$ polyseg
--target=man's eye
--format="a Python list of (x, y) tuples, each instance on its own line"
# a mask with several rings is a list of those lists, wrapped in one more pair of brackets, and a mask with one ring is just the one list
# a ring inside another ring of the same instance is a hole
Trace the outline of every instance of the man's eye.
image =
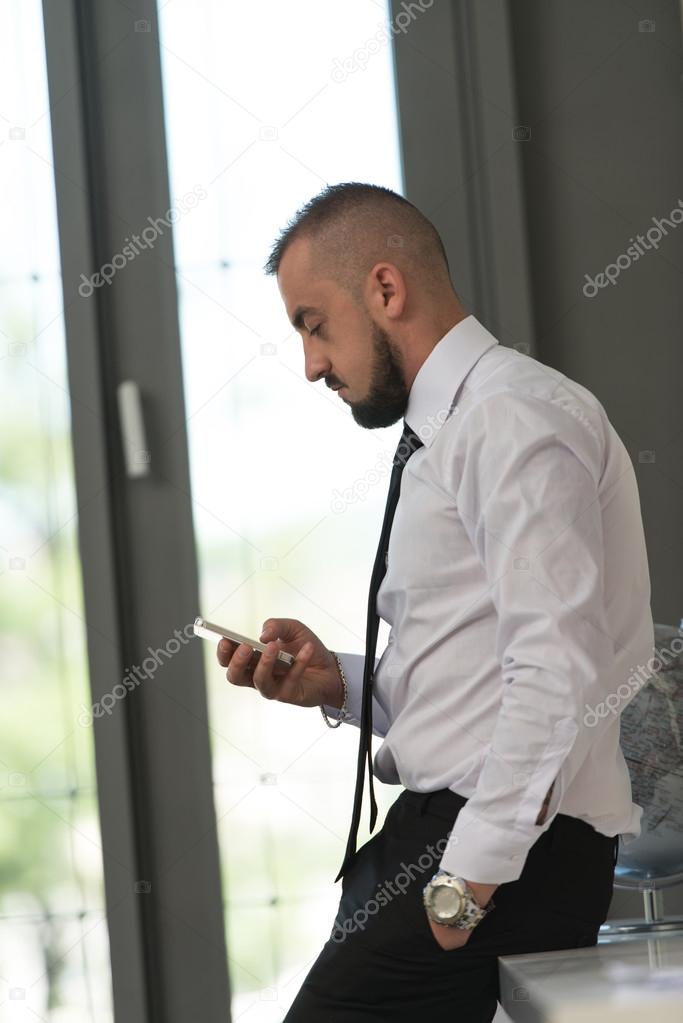
[(312, 328), (309, 332), (310, 336), (313, 336), (317, 334), (320, 330), (322, 325), (320, 323), (318, 326), (313, 329)]

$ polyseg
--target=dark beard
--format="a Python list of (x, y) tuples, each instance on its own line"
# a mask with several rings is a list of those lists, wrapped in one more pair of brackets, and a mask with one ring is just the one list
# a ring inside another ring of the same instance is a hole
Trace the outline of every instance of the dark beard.
[(405, 384), (402, 354), (386, 332), (372, 320), (372, 334), (373, 356), (369, 394), (363, 401), (353, 403), (347, 400), (353, 419), (358, 425), (368, 429), (382, 428), (392, 425), (404, 416), (407, 407), (409, 392)]

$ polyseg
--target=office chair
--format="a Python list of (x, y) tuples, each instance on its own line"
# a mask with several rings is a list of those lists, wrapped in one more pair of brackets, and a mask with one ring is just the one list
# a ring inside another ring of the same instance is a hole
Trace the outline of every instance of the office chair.
[(655, 649), (657, 657), (650, 665), (657, 670), (639, 673), (643, 684), (621, 715), (621, 745), (631, 778), (634, 802), (643, 807), (640, 837), (628, 843), (621, 842), (615, 872), (614, 888), (642, 892), (644, 918), (607, 921), (600, 928), (599, 941), (620, 937), (656, 935), (668, 932), (683, 933), (683, 917), (665, 917), (662, 890), (683, 883), (683, 620), (679, 628), (655, 623)]

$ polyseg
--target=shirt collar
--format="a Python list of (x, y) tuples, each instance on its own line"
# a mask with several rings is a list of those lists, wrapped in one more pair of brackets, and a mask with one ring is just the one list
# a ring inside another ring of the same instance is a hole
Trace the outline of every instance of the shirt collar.
[(417, 372), (411, 388), (404, 420), (417, 434), (425, 446), (430, 446), (439, 430), (450, 414), (459, 388), (483, 353), (499, 342), (474, 316), (470, 314), (456, 324), (438, 341)]

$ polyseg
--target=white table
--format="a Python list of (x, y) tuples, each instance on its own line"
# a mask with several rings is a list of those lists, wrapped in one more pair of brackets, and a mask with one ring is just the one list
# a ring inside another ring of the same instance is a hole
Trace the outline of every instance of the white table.
[(601, 938), (595, 947), (532, 954), (498, 957), (502, 1009), (514, 1023), (651, 1023), (683, 1023), (683, 932), (646, 937), (621, 937)]

